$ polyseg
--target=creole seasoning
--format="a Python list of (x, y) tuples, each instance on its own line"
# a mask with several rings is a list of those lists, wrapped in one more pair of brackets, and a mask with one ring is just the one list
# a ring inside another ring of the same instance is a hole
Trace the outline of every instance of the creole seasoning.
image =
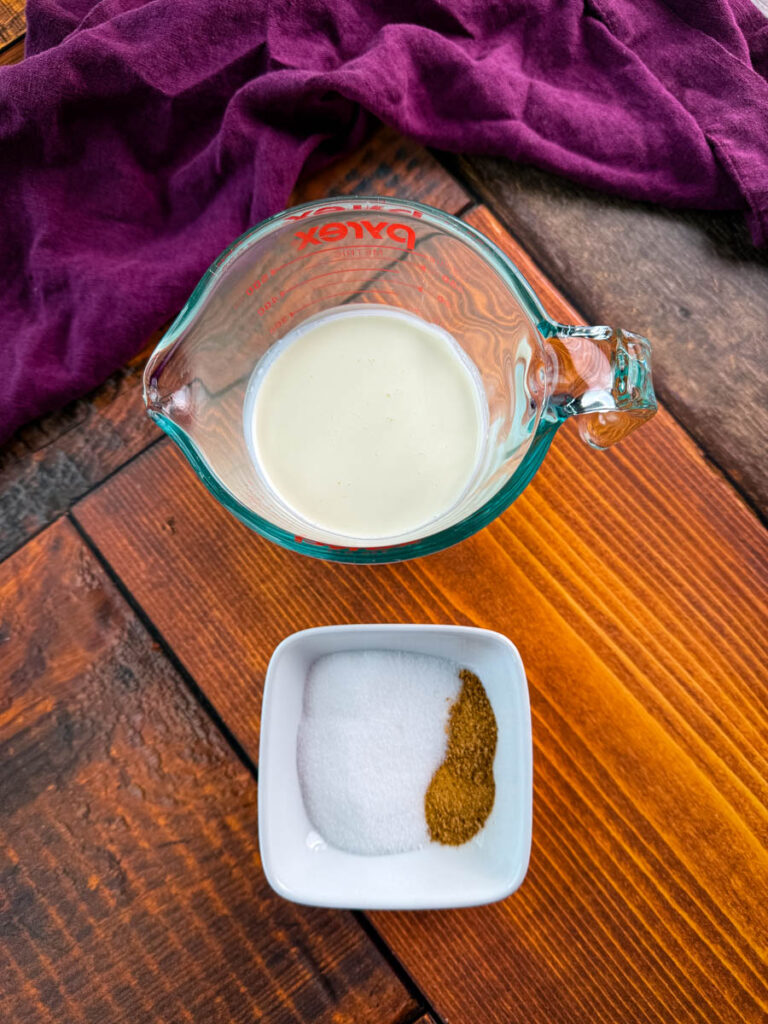
[(462, 681), (462, 688), (450, 711), (447, 728), (448, 740), (445, 758), (433, 776), (425, 797), (425, 813), (431, 839), (446, 845), (462, 845), (480, 831), (492, 810), (495, 796), (493, 765), (497, 742), (497, 724), (493, 710), (481, 681), (470, 670), (462, 669), (459, 674)]

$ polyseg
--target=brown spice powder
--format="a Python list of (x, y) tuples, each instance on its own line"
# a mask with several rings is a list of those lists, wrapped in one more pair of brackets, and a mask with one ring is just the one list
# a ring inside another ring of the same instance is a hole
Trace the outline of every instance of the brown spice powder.
[(493, 765), (497, 741), (497, 724), (492, 707), (480, 679), (468, 670), (464, 669), (459, 672), (462, 683), (460, 692), (450, 711), (448, 726), (448, 742), (445, 759), (433, 776), (425, 797), (426, 820), (432, 840), (448, 845), (461, 845), (473, 837), (484, 825), (493, 807), (495, 792)]

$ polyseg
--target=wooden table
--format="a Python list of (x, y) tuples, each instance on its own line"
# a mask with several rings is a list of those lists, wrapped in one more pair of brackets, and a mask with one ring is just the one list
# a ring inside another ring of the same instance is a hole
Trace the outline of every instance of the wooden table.
[[(30, 1022), (325, 1022), (329, 1024), (731, 1022), (768, 1020), (768, 757), (765, 530), (755, 514), (765, 493), (759, 458), (731, 459), (735, 434), (703, 453), (710, 425), (700, 413), (701, 374), (693, 382), (668, 322), (703, 327), (711, 302), (691, 279), (731, 260), (742, 271), (741, 295), (765, 303), (765, 265), (727, 218), (679, 215), (600, 200), (552, 178), (486, 161), (452, 161), (453, 175), (432, 156), (384, 128), (359, 152), (298, 188), (296, 200), (337, 192), (381, 193), (419, 199), (449, 210), (491, 235), (529, 276), (551, 313), (563, 321), (598, 320), (615, 308), (623, 325), (660, 334), (662, 408), (655, 420), (607, 454), (593, 454), (565, 427), (531, 487), (497, 522), (451, 551), (391, 567), (336, 566), (297, 558), (252, 535), (212, 501), (174, 448), (143, 415), (137, 361), (84, 401), (23, 430), (0, 462), (0, 765), (0, 1021)], [(501, 630), (519, 646), (529, 676), (535, 745), (534, 841), (529, 874), (520, 892), (500, 904), (464, 911), (362, 914), (301, 908), (271, 894), (260, 867), (256, 825), (259, 710), (266, 663), (274, 646), (293, 629), (347, 621), (461, 622)], [(671, 285), (666, 257), (619, 272), (614, 254), (637, 249), (618, 228), (629, 221), (642, 238), (670, 241), (677, 276)], [(749, 325), (757, 307), (740, 308), (719, 276), (722, 318)], [(706, 371), (733, 391), (733, 360)], [(588, 216), (596, 231), (577, 251), (579, 219)], [(710, 251), (701, 227), (733, 246)], [(566, 280), (574, 310), (551, 279)], [(703, 349), (718, 342), (709, 325)], [(0, 56), (21, 56), (18, 42)]]

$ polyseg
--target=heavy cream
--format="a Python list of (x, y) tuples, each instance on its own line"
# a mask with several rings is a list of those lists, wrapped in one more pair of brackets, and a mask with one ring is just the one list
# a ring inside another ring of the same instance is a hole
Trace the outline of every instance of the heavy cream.
[(253, 374), (246, 403), (245, 426), (249, 447), (260, 473), (276, 495), (300, 517), (322, 529), (347, 537), (370, 541), (411, 533), (450, 510), (465, 492), (477, 464), (486, 431), (487, 407), (477, 369), (449, 333), (415, 316), (390, 307), (373, 305), (335, 308), (288, 334), (271, 350)]

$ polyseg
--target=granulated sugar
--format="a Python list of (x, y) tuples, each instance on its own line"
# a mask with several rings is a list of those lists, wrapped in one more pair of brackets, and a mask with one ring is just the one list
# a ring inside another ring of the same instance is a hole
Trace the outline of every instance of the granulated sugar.
[(329, 844), (350, 852), (373, 855), (402, 852), (418, 848), (429, 841), (424, 800), (431, 778), (444, 759), (447, 741), (446, 726), (449, 710), (460, 689), (458, 666), (445, 659), (415, 654), (375, 650), (332, 654), (318, 659), (311, 667), (305, 689), (303, 711), (298, 734), (298, 770), (306, 810), (314, 828)]

